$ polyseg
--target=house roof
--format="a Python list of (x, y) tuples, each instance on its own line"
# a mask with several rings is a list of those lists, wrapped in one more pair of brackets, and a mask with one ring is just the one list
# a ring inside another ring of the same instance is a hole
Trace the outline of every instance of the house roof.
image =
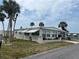
[(45, 27), (45, 29), (55, 30), (62, 31), (61, 29), (54, 27)]
[(28, 33), (33, 33), (39, 31), (38, 29), (34, 30), (29, 30)]
[(54, 30), (65, 32), (65, 31), (55, 27), (34, 27), (32, 28), (28, 28), (21, 30), (23, 29), (20, 30), (19, 28), (18, 32), (24, 32), (29, 33), (33, 33), (41, 29)]
[(44, 27), (43, 29), (53, 30), (58, 31), (67, 32), (65, 31), (55, 27)]
[(34, 29), (30, 30), (25, 30), (21, 32), (28, 33), (33, 33), (39, 31), (39, 29)]

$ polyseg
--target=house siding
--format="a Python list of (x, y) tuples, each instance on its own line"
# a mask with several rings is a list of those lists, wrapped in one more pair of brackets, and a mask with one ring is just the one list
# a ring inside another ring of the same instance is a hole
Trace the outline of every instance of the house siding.
[[(39, 43), (43, 43), (46, 39), (47, 40), (50, 40), (48, 39), (53, 40), (57, 37), (58, 37), (58, 35), (62, 32), (64, 31), (61, 31), (52, 29), (42, 28), (38, 28), (39, 29), (39, 35), (32, 35), (32, 33), (28, 34), (30, 35), (26, 35), (23, 33), (19, 33), (18, 30), (16, 34), (15, 32), (15, 36), (14, 34), (15, 38), (19, 39), (30, 40), (30, 37), (31, 35), (32, 41), (35, 41)], [(31, 30), (38, 29), (37, 28), (33, 28), (33, 29), (31, 27)], [(46, 34), (45, 35), (45, 36), (42, 35)], [(45, 40), (43, 39), (45, 38)]]

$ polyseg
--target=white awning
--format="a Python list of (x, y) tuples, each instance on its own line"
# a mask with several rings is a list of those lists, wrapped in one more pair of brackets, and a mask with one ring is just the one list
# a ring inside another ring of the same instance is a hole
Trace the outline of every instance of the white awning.
[(28, 33), (33, 33), (39, 31), (37, 30), (29, 30)]
[(34, 33), (38, 31), (40, 29), (33, 29), (31, 30), (27, 30), (21, 31), (24, 33)]
[(29, 30), (22, 30), (24, 31), (20, 31), (23, 32), (27, 32)]
[(24, 30), (18, 30), (20, 31), (16, 31), (18, 32), (22, 32)]

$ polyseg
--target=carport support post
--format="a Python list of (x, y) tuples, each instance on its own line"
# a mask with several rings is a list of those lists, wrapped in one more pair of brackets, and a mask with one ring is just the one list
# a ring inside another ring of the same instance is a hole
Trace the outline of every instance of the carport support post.
[(32, 42), (32, 33), (30, 33), (29, 38)]
[(38, 43), (43, 43), (43, 37), (42, 36), (43, 32), (41, 28), (39, 31), (39, 34)]
[(57, 30), (57, 39), (59, 34)]
[(60, 42), (62, 40), (60, 36)]

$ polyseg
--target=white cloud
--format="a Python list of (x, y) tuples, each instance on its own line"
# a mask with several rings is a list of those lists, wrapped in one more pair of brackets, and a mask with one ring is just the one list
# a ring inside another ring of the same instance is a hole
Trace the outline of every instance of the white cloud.
[[(20, 4), (21, 8), (21, 13), (18, 18), (17, 23), (16, 29), (17, 28), (19, 28), (21, 26), (25, 27), (29, 27), (29, 23), (33, 21), (37, 24), (40, 22), (41, 21), (45, 23), (47, 27), (48, 26), (57, 26), (57, 25), (60, 21), (64, 20), (68, 22), (71, 28), (75, 28), (75, 26), (73, 25), (79, 25), (79, 24), (75, 24), (73, 24), (77, 22), (74, 20), (74, 19), (78, 20), (79, 18), (76, 11), (74, 11), (74, 9), (77, 10), (79, 7), (79, 0), (74, 1), (76, 0), (15, 0)], [(77, 30), (73, 30), (71, 31), (75, 31)], [(37, 26), (39, 25), (35, 25)]]
[[(37, 19), (41, 19), (45, 18), (45, 20), (47, 15), (47, 18), (51, 20), (53, 18), (54, 21), (56, 19), (54, 18), (61, 17), (62, 16), (63, 17), (62, 15), (68, 14), (72, 13), (71, 8), (72, 10), (73, 5), (78, 6), (73, 3), (72, 2), (74, 1), (70, 0), (17, 0), (19, 1), (16, 0), (21, 6), (22, 9), (21, 10), (24, 15), (26, 11), (26, 10), (30, 10), (31, 11), (35, 10), (34, 14), (35, 12), (36, 14), (35, 13), (36, 18)], [(35, 18), (33, 15), (28, 16), (33, 18), (34, 17)], [(24, 16), (26, 16), (25, 14)]]

